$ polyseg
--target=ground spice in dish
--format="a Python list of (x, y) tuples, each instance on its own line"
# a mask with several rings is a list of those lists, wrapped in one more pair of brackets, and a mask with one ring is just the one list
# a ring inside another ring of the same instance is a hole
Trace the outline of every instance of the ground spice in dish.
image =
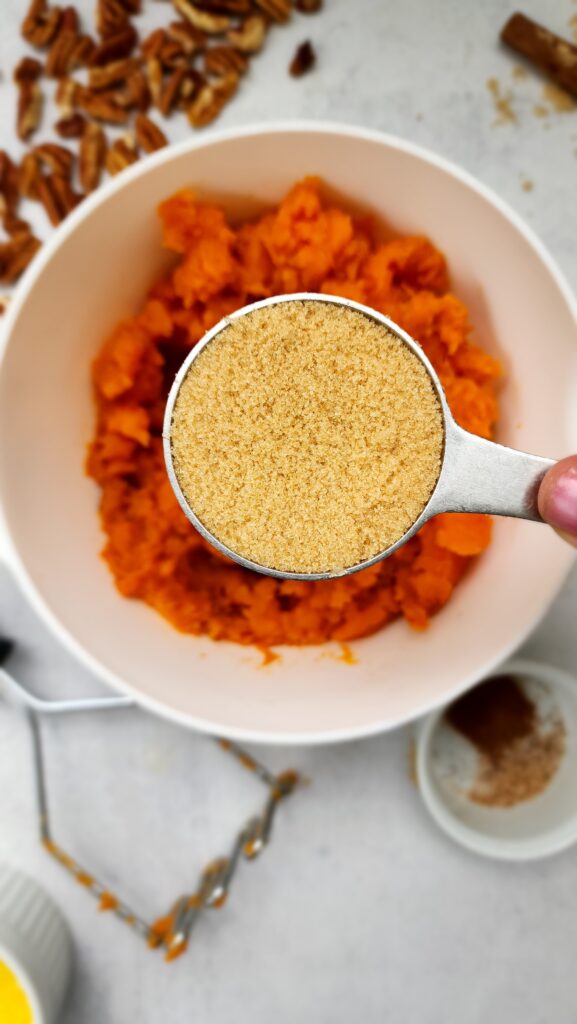
[(300, 300), (256, 309), (219, 332), (191, 364), (175, 402), (170, 433), (174, 469), (187, 502), (207, 529), (230, 549), (258, 564), (290, 572), (313, 573), (338, 572), (369, 559), (398, 541), (422, 513), (440, 473), (444, 434), (442, 410), (426, 367), (404, 342), (385, 327), (357, 310), (320, 301)]
[(276, 208), (235, 228), (219, 208), (199, 201), (189, 189), (178, 193), (160, 206), (164, 245), (174, 253), (174, 264), (152, 287), (140, 310), (120, 323), (103, 344), (92, 368), (98, 420), (86, 467), (101, 489), (100, 516), (106, 539), (104, 555), (121, 595), (148, 603), (181, 631), (258, 646), (319, 644), (329, 640), (348, 641), (372, 633), (400, 616), (419, 630), (448, 602), (472, 561), (490, 544), (491, 521), (482, 515), (441, 515), (425, 525), (415, 538), (387, 560), (349, 577), (318, 581), (275, 580), (251, 572), (219, 556), (191, 526), (177, 502), (165, 471), (161, 434), (166, 400), (174, 375), (192, 346), (224, 316), (249, 302), (271, 295), (301, 291), (324, 292), (351, 298), (386, 314), (421, 343), (438, 373), (454, 416), (465, 429), (490, 438), (498, 413), (494, 384), (500, 373), (499, 363), (473, 342), (467, 309), (450, 291), (446, 260), (425, 237), (384, 236), (372, 217), (352, 215), (340, 205), (324, 200), (319, 182), (310, 179), (296, 185)]
[(445, 716), (451, 726), (474, 745), (480, 755), (477, 776), (467, 795), (473, 802), (495, 807), (509, 807), (537, 796), (545, 790), (558, 770), (565, 748), (565, 727), (561, 718), (555, 717), (545, 722), (541, 721), (537, 706), (529, 697), (518, 680), (511, 676), (495, 677), (476, 687), (451, 705)]
[(537, 719), (535, 706), (524, 693), (516, 679), (510, 676), (497, 676), (472, 689), (451, 705), (446, 714), (447, 719), (452, 726), (474, 744), (480, 752), (489, 758), (497, 760), (509, 746), (517, 740), (528, 736), (535, 730)]

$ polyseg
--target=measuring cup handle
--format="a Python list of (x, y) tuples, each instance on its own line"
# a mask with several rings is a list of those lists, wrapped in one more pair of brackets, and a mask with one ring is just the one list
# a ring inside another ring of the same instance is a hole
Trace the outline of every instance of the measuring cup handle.
[(469, 433), (454, 423), (447, 423), (445, 456), (440, 478), (428, 510), (433, 515), (442, 512), (474, 512), (527, 519), (542, 522), (537, 505), (537, 496), (540, 484), (547, 470), (554, 465), (554, 461), (515, 450), (484, 439)]

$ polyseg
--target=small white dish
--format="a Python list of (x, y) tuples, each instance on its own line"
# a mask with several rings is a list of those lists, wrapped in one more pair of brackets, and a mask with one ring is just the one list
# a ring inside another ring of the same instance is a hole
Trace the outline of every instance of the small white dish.
[(566, 726), (565, 750), (558, 769), (548, 787), (538, 796), (511, 807), (491, 807), (474, 802), (466, 797), (466, 786), (456, 788), (447, 769), (454, 752), (451, 748), (450, 728), (442, 726), (445, 707), (426, 717), (419, 726), (416, 743), (416, 770), (418, 786), (425, 805), (440, 828), (455, 841), (475, 853), (502, 860), (527, 861), (546, 857), (562, 851), (577, 841), (577, 679), (562, 670), (543, 663), (513, 658), (492, 675), (511, 675), (545, 685)]
[[(30, 1007), (33, 1024), (57, 1024), (70, 979), (71, 967), (71, 943), (68, 928), (62, 915), (52, 900), (36, 882), (15, 868), (2, 864), (0, 868), (0, 959), (14, 976)], [(2, 1024), (11, 1024), (3, 1019)]]

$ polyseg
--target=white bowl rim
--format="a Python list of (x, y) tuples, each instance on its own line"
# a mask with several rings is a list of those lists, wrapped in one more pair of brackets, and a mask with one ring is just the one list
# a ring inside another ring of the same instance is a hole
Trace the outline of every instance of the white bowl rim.
[[(334, 121), (282, 120), (216, 130), (167, 147), (135, 164), (91, 194), (63, 223), (43, 247), (17, 286), (0, 331), (0, 366), (14, 325), (34, 285), (55, 252), (77, 226), (112, 195), (155, 167), (182, 154), (226, 141), (266, 134), (310, 133), (343, 136), (381, 144), (408, 154), (440, 170), (461, 182), (495, 208), (510, 222), (538, 256), (555, 282), (577, 326), (577, 302), (565, 277), (540, 239), (513, 209), (486, 185), (451, 161), (417, 144), (378, 130)], [(76, 640), (44, 600), (27, 571), (14, 542), (0, 504), (3, 550), (1, 554), (16, 572), (19, 584), (35, 610), (67, 650), (89, 670), (114, 690), (130, 697), (139, 705), (181, 726), (239, 741), (284, 746), (313, 746), (353, 741), (381, 734), (406, 725), (419, 716), (410, 712), (394, 721), (381, 720), (358, 726), (307, 733), (297, 732), (279, 733), (226, 725), (180, 711), (142, 693), (105, 666)], [(548, 609), (543, 607), (500, 654), (467, 676), (450, 692), (434, 698), (419, 713), (425, 715), (450, 702), (480, 679), (489, 674), (515, 651), (531, 633)], [(575, 559), (568, 548), (567, 575)]]
[[(428, 756), (431, 742), (438, 724), (450, 701), (426, 717), (419, 723), (416, 744), (416, 771), (418, 788), (426, 809), (442, 831), (458, 844), (472, 852), (493, 859), (512, 862), (526, 862), (550, 857), (567, 849), (577, 842), (577, 813), (569, 817), (564, 828), (557, 826), (541, 836), (521, 839), (501, 839), (475, 830), (460, 822), (439, 796), (431, 781)], [(512, 658), (496, 671), (541, 680), (552, 687), (570, 691), (577, 700), (577, 678), (569, 672), (542, 661), (524, 658)], [(482, 678), (481, 682), (497, 673), (493, 672)]]

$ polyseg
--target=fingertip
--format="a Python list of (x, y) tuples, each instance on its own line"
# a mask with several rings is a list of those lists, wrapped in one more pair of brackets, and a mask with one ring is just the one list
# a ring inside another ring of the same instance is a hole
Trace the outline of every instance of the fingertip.
[(546, 474), (541, 484), (538, 496), (538, 506), (540, 514), (544, 520), (556, 529), (564, 539), (577, 546), (577, 456), (570, 456), (555, 464)]

